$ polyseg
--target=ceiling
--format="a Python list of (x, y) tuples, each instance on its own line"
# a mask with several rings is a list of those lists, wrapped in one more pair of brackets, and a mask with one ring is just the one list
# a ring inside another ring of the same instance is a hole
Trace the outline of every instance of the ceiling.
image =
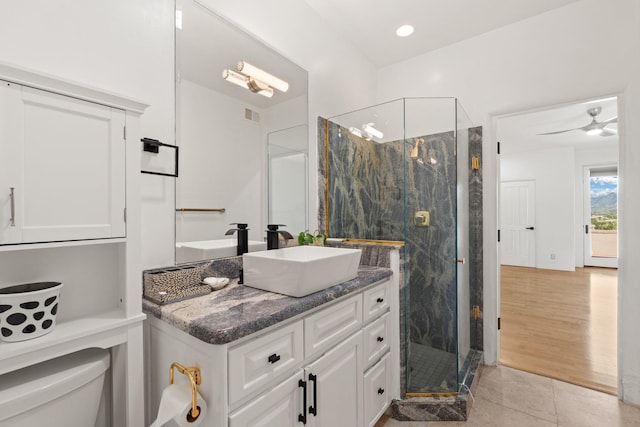
[[(587, 109), (599, 106), (602, 107), (602, 111), (596, 118), (599, 122), (607, 120), (617, 116), (617, 98), (612, 97), (599, 99), (504, 117), (498, 119), (496, 133), (501, 145), (501, 153), (509, 153), (565, 147), (573, 147), (577, 149), (616, 148), (618, 143), (618, 136), (590, 136), (580, 129), (552, 135), (538, 135), (542, 133), (552, 132), (577, 128), (588, 125), (591, 121), (591, 117), (586, 113)], [(613, 123), (605, 127), (617, 130), (617, 124)]]
[[(350, 42), (374, 64), (378, 67), (383, 67), (490, 31), (566, 5), (578, 0), (387, 0), (305, 0), (307, 4), (317, 12), (332, 29)], [(395, 31), (402, 24), (412, 24), (416, 30), (411, 36), (403, 38), (396, 36)]]

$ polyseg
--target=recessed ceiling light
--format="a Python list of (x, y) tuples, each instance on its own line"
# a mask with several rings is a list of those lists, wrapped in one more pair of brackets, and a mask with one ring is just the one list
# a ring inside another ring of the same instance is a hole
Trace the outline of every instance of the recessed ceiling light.
[(406, 24), (399, 27), (396, 31), (397, 36), (402, 37), (406, 37), (410, 35), (414, 32), (414, 27), (411, 25)]

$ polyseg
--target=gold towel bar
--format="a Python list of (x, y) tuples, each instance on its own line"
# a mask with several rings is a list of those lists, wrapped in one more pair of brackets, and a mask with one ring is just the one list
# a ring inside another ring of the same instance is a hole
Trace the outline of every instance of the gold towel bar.
[(227, 210), (224, 208), (209, 209), (199, 208), (176, 208), (176, 212), (218, 212), (223, 213)]

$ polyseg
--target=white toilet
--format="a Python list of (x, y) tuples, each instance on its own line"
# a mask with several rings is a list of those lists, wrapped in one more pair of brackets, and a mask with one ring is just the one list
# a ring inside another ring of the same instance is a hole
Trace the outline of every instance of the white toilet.
[(91, 427), (95, 425), (103, 388), (105, 372), (110, 366), (109, 351), (100, 349), (88, 349), (5, 374), (0, 376), (0, 427)]

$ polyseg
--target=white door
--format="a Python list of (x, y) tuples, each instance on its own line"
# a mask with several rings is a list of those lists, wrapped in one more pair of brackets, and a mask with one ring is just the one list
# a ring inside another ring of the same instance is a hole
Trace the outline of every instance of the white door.
[[(14, 121), (2, 133), (0, 143), (3, 156), (0, 166), (11, 170), (10, 182), (3, 176), (0, 185), (7, 188), (1, 188), (4, 214), (7, 195), (13, 187), (13, 203), (10, 211), (14, 213), (16, 232), (2, 239), (0, 243), (25, 243), (119, 237), (125, 237), (125, 139), (124, 135), (125, 111), (11, 83), (12, 92), (0, 92), (3, 116), (7, 111), (7, 103), (11, 103), (11, 113)], [(4, 156), (5, 150), (11, 150), (8, 156)], [(10, 133), (12, 138), (6, 138), (6, 133)]]
[(308, 392), (308, 402), (307, 425), (322, 427), (350, 426), (357, 427), (363, 425), (363, 375), (361, 358), (362, 333), (358, 332), (324, 355), (305, 370)]
[(501, 183), (500, 204), (500, 229), (501, 233), (500, 254), (500, 264), (529, 267), (535, 267), (535, 181), (513, 181)]
[(617, 256), (617, 201), (618, 173), (616, 164), (607, 166), (586, 167), (584, 175), (584, 230), (583, 228), (584, 244), (584, 266), (592, 266), (617, 268), (618, 261)]
[(301, 426), (300, 418), (303, 414), (303, 395), (304, 389), (301, 385), (302, 377), (302, 370), (281, 383), (270, 391), (268, 391), (233, 413), (229, 417), (229, 427), (290, 427)]

